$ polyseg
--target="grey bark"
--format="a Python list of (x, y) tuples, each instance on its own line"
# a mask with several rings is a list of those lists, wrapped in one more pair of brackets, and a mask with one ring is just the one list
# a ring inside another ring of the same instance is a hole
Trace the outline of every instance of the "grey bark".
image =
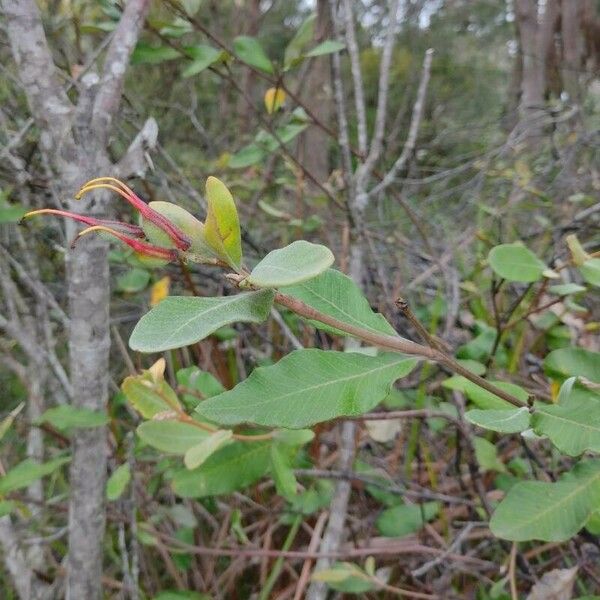
[[(87, 179), (112, 171), (107, 146), (120, 101), (125, 72), (149, 8), (149, 0), (129, 0), (107, 51), (101, 77), (90, 72), (79, 83), (79, 102), (73, 106), (57, 79), (55, 68), (43, 29), (38, 8), (33, 0), (1, 0), (12, 51), (32, 114), (40, 131), (40, 150), (55, 184), (55, 192), (59, 198), (70, 198)], [(74, 406), (106, 411), (107, 395), (109, 339), (109, 277), (106, 242), (99, 238), (85, 239), (68, 256), (67, 265), (70, 325), (69, 340), (71, 385)], [(66, 598), (72, 600), (99, 600), (102, 595), (102, 551), (105, 522), (104, 492), (106, 473), (106, 429), (100, 427), (89, 430), (79, 429), (74, 435), (70, 478), (71, 490), (69, 513), (69, 557), (67, 575)], [(71, 208), (91, 214), (104, 214), (107, 210), (107, 194), (94, 194)], [(132, 161), (139, 167), (140, 161), (134, 159), (143, 144), (132, 150), (125, 164)], [(73, 232), (75, 226), (69, 225), (68, 231)]]

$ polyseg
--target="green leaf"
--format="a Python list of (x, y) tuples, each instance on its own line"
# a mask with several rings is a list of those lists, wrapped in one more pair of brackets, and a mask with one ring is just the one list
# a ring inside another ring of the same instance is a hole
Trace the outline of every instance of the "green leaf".
[(477, 461), (483, 470), (490, 470), (500, 472), (505, 472), (506, 468), (499, 458), (497, 454), (496, 446), (483, 437), (474, 437), (472, 441), (474, 446)]
[(437, 502), (427, 502), (420, 505), (411, 505), (403, 504), (397, 505), (383, 511), (377, 519), (376, 524), (379, 531), (383, 536), (390, 537), (401, 537), (412, 534), (420, 530), (429, 521), (433, 520), (439, 512), (441, 505)]
[(580, 272), (582, 276), (586, 282), (597, 287), (600, 287), (600, 258), (591, 258), (578, 267)]
[(1, 197), (5, 194), (0, 193), (0, 224), (11, 223), (18, 223), (28, 211), (28, 209), (19, 204), (11, 204), (5, 199)]
[(146, 288), (150, 280), (150, 274), (146, 269), (134, 268), (117, 278), (117, 290), (126, 293), (133, 293), (138, 292)]
[(60, 430), (72, 428), (91, 428), (105, 425), (109, 422), (109, 418), (107, 414), (101, 411), (96, 411), (82, 407), (81, 408), (68, 405), (61, 405), (46, 410), (37, 421), (41, 423), (45, 422), (49, 423), (54, 427)]
[[(513, 408), (513, 405), (481, 387), (462, 376), (452, 376), (442, 383), (443, 387), (462, 392), (479, 408), (484, 410), (495, 409), (499, 410)], [(524, 402), (527, 402), (529, 395), (526, 390), (515, 384), (499, 381), (489, 381), (504, 391), (513, 395)]]
[(466, 412), (465, 416), (468, 421), (480, 427), (493, 431), (504, 433), (518, 433), (524, 431), (529, 428), (530, 415), (528, 407), (521, 408), (486, 410), (482, 410), (476, 409)]
[(531, 419), (531, 425), (536, 434), (547, 436), (560, 451), (570, 456), (578, 456), (587, 450), (600, 452), (600, 396), (584, 388), (574, 388), (575, 378), (570, 378), (562, 385), (557, 404), (551, 405), (537, 404)]
[(308, 57), (316, 57), (337, 52), (345, 49), (345, 44), (338, 41), (332, 40), (326, 40), (312, 49), (303, 56)]
[[(329, 269), (322, 274), (303, 283), (289, 287), (281, 288), (281, 292), (300, 300), (317, 310), (350, 325), (362, 328), (377, 334), (398, 335), (394, 329), (382, 315), (373, 311), (360, 289), (351, 278), (334, 269)], [(317, 321), (309, 321), (316, 327), (337, 335), (349, 335), (344, 332)]]
[(270, 464), (270, 442), (256, 442), (250, 443), (234, 442), (214, 453), (197, 469), (180, 471), (175, 474), (172, 483), (175, 493), (183, 497), (203, 497), (223, 494), (227, 494), (255, 483), (268, 472)]
[(208, 435), (200, 444), (191, 447), (185, 452), (184, 461), (186, 468), (191, 469), (195, 469), (205, 462), (208, 458), (232, 439), (233, 433), (231, 430), (218, 430)]
[(12, 491), (26, 487), (42, 477), (52, 473), (64, 464), (70, 461), (70, 457), (60, 457), (44, 463), (40, 463), (32, 459), (26, 459), (8, 471), (5, 476), (0, 477), (0, 494), (5, 494)]
[(193, 61), (183, 70), (182, 75), (185, 78), (193, 76), (203, 71), (212, 65), (224, 58), (224, 52), (207, 45), (200, 44), (195, 46), (185, 48), (186, 53)]
[(224, 392), (225, 388), (212, 374), (201, 370), (196, 365), (179, 370), (175, 376), (179, 385), (197, 393), (198, 395), (182, 393), (181, 397), (186, 405), (194, 408), (202, 400)]
[(490, 265), (497, 275), (509, 281), (522, 282), (535, 282), (542, 278), (542, 274), (547, 268), (545, 264), (532, 252), (520, 242), (509, 244), (503, 244), (492, 248), (488, 256), (488, 260)]
[(293, 285), (315, 277), (327, 269), (335, 261), (332, 253), (327, 247), (302, 240), (298, 240), (283, 248), (271, 251), (256, 265), (247, 279), (248, 283), (263, 288), (273, 288)]
[(273, 432), (273, 439), (287, 446), (302, 446), (314, 439), (314, 432), (309, 429), (280, 429)]
[(356, 594), (363, 594), (366, 592), (378, 589), (379, 584), (363, 571), (356, 564), (345, 562), (337, 562), (329, 569), (325, 569), (315, 572), (312, 576), (313, 581), (320, 581), (325, 583), (331, 588), (337, 591)]
[(177, 50), (168, 46), (159, 46), (155, 47), (143, 42), (138, 42), (131, 56), (130, 62), (132, 65), (143, 64), (158, 64), (163, 62), (181, 57), (181, 53)]
[(271, 74), (274, 72), (272, 63), (264, 51), (262, 47), (256, 38), (247, 36), (238, 36), (233, 41), (233, 48), (235, 53), (240, 60), (264, 72)]
[(17, 508), (17, 504), (13, 501), (7, 500), (1, 500), (0, 503), (0, 518), (5, 516), (9, 514)]
[(271, 469), (277, 492), (281, 496), (285, 498), (290, 498), (296, 495), (297, 491), (297, 482), (292, 467), (289, 452), (284, 451), (279, 444), (275, 443), (271, 445)]
[(167, 590), (161, 592), (151, 600), (211, 600), (210, 596), (206, 594), (190, 591), (173, 591)]
[(416, 359), (397, 354), (387, 353), (374, 357), (361, 354), (307, 349), (292, 352), (272, 366), (256, 368), (247, 379), (231, 390), (203, 402), (196, 408), (197, 412), (209, 420), (228, 425), (246, 422), (268, 426), (300, 428), (342, 416), (359, 415), (371, 409), (385, 398), (393, 382), (411, 372), (417, 363)]
[(298, 58), (300, 58), (303, 50), (306, 46), (313, 39), (315, 26), (315, 22), (317, 17), (316, 13), (312, 13), (301, 25), (296, 33), (285, 49), (284, 60), (284, 66), (287, 70)]
[(208, 437), (209, 432), (190, 424), (174, 420), (160, 420), (156, 421), (148, 421), (139, 425), (136, 431), (141, 440), (158, 450), (172, 454), (183, 455), (191, 448), (203, 442)]
[(206, 190), (207, 212), (204, 231), (207, 242), (223, 260), (236, 269), (240, 267), (242, 255), (240, 222), (234, 200), (230, 192), (223, 182), (211, 175), (206, 182)]
[(183, 347), (200, 341), (213, 333), (222, 326), (237, 322), (246, 322), (259, 323), (265, 320), (269, 315), (274, 295), (270, 289), (254, 292), (246, 292), (231, 296), (211, 298), (174, 296), (166, 298), (144, 316), (136, 325), (129, 341), (130, 348), (143, 352), (157, 352), (169, 349)]
[(107, 481), (106, 486), (106, 496), (109, 501), (114, 501), (121, 497), (131, 479), (131, 471), (128, 463), (124, 463), (117, 468), (111, 475)]
[(566, 283), (564, 284), (560, 284), (554, 285), (549, 287), (549, 292), (560, 296), (564, 296), (584, 292), (588, 289), (581, 285), (573, 283)]
[(240, 150), (230, 157), (228, 164), (231, 169), (244, 168), (259, 163), (265, 158), (265, 151), (253, 142)]
[(556, 349), (546, 356), (543, 363), (544, 371), (549, 375), (554, 377), (565, 378), (573, 376), (580, 376), (600, 384), (600, 353), (577, 347)]
[(514, 541), (539, 540), (549, 542), (560, 542), (568, 540), (584, 526), (590, 515), (600, 504), (600, 459), (578, 463), (573, 470), (554, 483), (535, 481), (520, 482), (514, 485), (494, 513), (490, 522), (491, 531), (498, 537)]
[(125, 379), (121, 385), (121, 389), (132, 406), (136, 410), (146, 419), (153, 419), (157, 414), (168, 412), (181, 407), (177, 396), (172, 388), (162, 378), (154, 382), (149, 373), (147, 372), (139, 376), (130, 376)]

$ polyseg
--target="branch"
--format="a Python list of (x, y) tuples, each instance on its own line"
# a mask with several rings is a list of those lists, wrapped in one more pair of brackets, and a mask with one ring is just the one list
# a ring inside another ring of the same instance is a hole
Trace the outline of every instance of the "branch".
[(150, 0), (129, 0), (124, 11), (107, 51), (103, 72), (98, 93), (95, 100), (92, 118), (92, 130), (101, 138), (101, 142), (105, 142), (111, 129), (111, 125), (120, 103), (124, 78), (131, 55), (140, 35), (150, 4)]
[(23, 87), (26, 93), (32, 114), (41, 130), (50, 134), (50, 139), (42, 139), (43, 147), (50, 148), (64, 141), (65, 129), (68, 125), (68, 118), (73, 110), (73, 107), (57, 78), (56, 70), (43, 28), (39, 11), (35, 0), (0, 0), (6, 23), (6, 27), (10, 41), (13, 55)]
[(392, 167), (384, 177), (381, 182), (370, 191), (368, 195), (373, 196), (383, 191), (393, 183), (398, 173), (405, 165), (415, 148), (417, 135), (424, 110), (425, 99), (430, 76), (431, 66), (433, 55), (433, 49), (428, 49), (425, 54), (421, 79), (415, 103), (413, 107), (413, 111), (407, 139), (402, 151), (400, 155)]
[(361, 184), (364, 185), (371, 173), (381, 153), (386, 120), (388, 97), (390, 68), (393, 48), (396, 34), (397, 17), (399, 0), (391, 0), (388, 16), (388, 26), (380, 65), (377, 108), (375, 120), (375, 129), (371, 143), (369, 153), (365, 162), (358, 170), (357, 177), (361, 180)]
[(156, 120), (150, 116), (146, 121), (141, 129), (123, 156), (115, 166), (116, 178), (126, 179), (132, 176), (143, 177), (148, 167), (152, 165), (148, 152), (153, 151), (156, 146), (158, 134), (158, 126)]
[(364, 88), (360, 64), (360, 60), (358, 46), (356, 39), (353, 13), (351, 0), (344, 0), (345, 37), (350, 59), (352, 77), (353, 79), (354, 93), (357, 121), (358, 147), (359, 153), (364, 157), (367, 153), (368, 136), (367, 129), (367, 124), (364, 94)]

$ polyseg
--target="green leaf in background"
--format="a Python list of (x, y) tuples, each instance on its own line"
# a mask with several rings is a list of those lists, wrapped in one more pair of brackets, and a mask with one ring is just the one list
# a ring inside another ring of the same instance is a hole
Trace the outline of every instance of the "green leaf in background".
[(260, 44), (256, 38), (247, 36), (238, 36), (233, 41), (233, 50), (240, 60), (257, 69), (270, 74), (273, 74), (273, 65)]
[(519, 482), (513, 486), (495, 511), (490, 522), (490, 527), (495, 536), (513, 541), (539, 540), (549, 542), (560, 542), (568, 540), (584, 526), (590, 515), (600, 504), (600, 459), (578, 463), (571, 472), (566, 474), (557, 482), (550, 483), (538, 481)]
[(312, 576), (312, 580), (326, 583), (331, 589), (342, 592), (357, 594), (361, 594), (378, 589), (379, 585), (373, 578), (363, 571), (355, 564), (347, 562), (337, 562), (329, 569), (325, 569), (315, 572)]
[(28, 211), (28, 209), (19, 204), (12, 204), (7, 201), (5, 197), (5, 193), (0, 191), (0, 224), (11, 223), (18, 223)]
[[(335, 269), (329, 269), (323, 273), (305, 282), (289, 287), (281, 288), (281, 292), (300, 300), (319, 311), (350, 325), (357, 326), (376, 334), (398, 335), (394, 329), (382, 315), (373, 311), (360, 289), (352, 279)], [(317, 321), (309, 321), (316, 327), (337, 335), (347, 335), (346, 333)]]
[(238, 322), (246, 322), (259, 323), (264, 321), (269, 315), (274, 295), (270, 289), (254, 292), (246, 292), (235, 295), (211, 298), (175, 296), (168, 297), (143, 316), (134, 329), (129, 342), (130, 348), (143, 352), (157, 352), (169, 349), (183, 347), (198, 342), (225, 325)]
[(393, 382), (409, 374), (417, 364), (417, 360), (399, 354), (387, 353), (374, 357), (358, 353), (347, 353), (314, 349), (292, 351), (273, 366), (256, 368), (247, 379), (231, 390), (201, 403), (195, 410), (207, 419), (226, 425), (232, 425), (245, 422), (277, 427), (300, 428), (342, 416), (359, 415), (371, 409), (385, 398)]
[(117, 289), (122, 292), (129, 293), (136, 293), (146, 288), (150, 280), (150, 274), (146, 269), (134, 268), (117, 278)]
[(184, 461), (186, 468), (191, 469), (195, 469), (201, 465), (213, 454), (219, 449), (228, 443), (232, 439), (233, 433), (231, 430), (217, 430), (209, 435), (197, 445), (191, 447), (185, 452)]
[(297, 482), (292, 467), (292, 462), (291, 457), (288, 452), (281, 447), (278, 443), (271, 444), (271, 470), (278, 494), (285, 498), (290, 498), (296, 495), (297, 491)]
[(578, 267), (580, 272), (582, 276), (586, 282), (597, 287), (600, 287), (600, 258), (591, 258)]
[(503, 244), (492, 248), (488, 256), (488, 260), (490, 265), (497, 275), (509, 281), (530, 283), (540, 280), (547, 267), (537, 256), (521, 243)]
[(293, 65), (301, 56), (304, 49), (312, 40), (314, 36), (315, 22), (317, 17), (316, 13), (312, 13), (301, 25), (292, 39), (288, 44), (285, 50), (284, 59), (284, 66), (286, 69)]
[(465, 413), (465, 416), (468, 421), (482, 428), (502, 433), (518, 433), (524, 431), (529, 428), (530, 418), (529, 408), (525, 407), (520, 408), (483, 410), (477, 409), (471, 410)]
[(153, 381), (148, 371), (143, 374), (138, 376), (130, 376), (125, 379), (121, 385), (121, 389), (132, 406), (136, 410), (146, 419), (152, 419), (158, 414), (167, 412), (181, 407), (176, 394), (164, 379), (160, 379)]
[(477, 461), (482, 469), (500, 472), (505, 472), (506, 468), (497, 455), (497, 450), (495, 445), (486, 439), (477, 436), (472, 439)]
[(413, 505), (403, 504), (397, 505), (383, 511), (377, 519), (376, 524), (377, 528), (382, 535), (388, 537), (402, 537), (418, 532), (429, 521), (433, 520), (438, 514), (440, 509), (440, 504), (437, 502), (427, 502), (420, 505), (414, 504)]
[(330, 267), (334, 260), (333, 254), (327, 247), (302, 240), (298, 240), (283, 248), (271, 251), (255, 266), (247, 280), (251, 284), (263, 288), (273, 288), (293, 285), (315, 277)]
[(553, 377), (565, 378), (573, 376), (579, 376), (584, 377), (595, 383), (600, 383), (600, 353), (577, 347), (570, 347), (555, 350), (548, 354), (544, 360), (543, 367), (545, 372), (549, 375)]
[(0, 423), (0, 440), (2, 440), (7, 432), (13, 424), (15, 419), (25, 406), (25, 402), (22, 402), (14, 408)]
[(205, 223), (204, 232), (207, 243), (217, 252), (219, 256), (235, 269), (240, 267), (242, 255), (240, 221), (232, 195), (224, 183), (211, 175), (206, 182), (206, 191), (207, 213)]
[(134, 65), (141, 64), (156, 64), (182, 57), (181, 53), (175, 49), (168, 46), (152, 46), (143, 42), (138, 42), (131, 56), (130, 62)]
[(50, 474), (71, 460), (70, 457), (60, 457), (44, 463), (40, 463), (32, 459), (26, 459), (8, 471), (4, 476), (0, 477), (0, 494), (4, 494), (19, 489), (24, 488), (42, 477)]
[(213, 453), (198, 469), (178, 471), (174, 476), (172, 483), (175, 493), (183, 497), (194, 497), (198, 498), (215, 495), (227, 494), (252, 484), (268, 473), (270, 465), (270, 442), (256, 442), (250, 443), (234, 442)]
[(58, 430), (65, 430), (71, 428), (92, 428), (105, 425), (109, 422), (109, 418), (106, 413), (99, 411), (95, 411), (87, 408), (68, 405), (60, 405), (46, 410), (37, 421), (40, 423), (45, 422), (49, 423)]
[(128, 463), (124, 463), (117, 468), (111, 475), (107, 481), (106, 486), (106, 496), (109, 501), (114, 501), (121, 497), (131, 479), (131, 471)]
[(182, 75), (185, 78), (193, 76), (203, 71), (217, 62), (221, 61), (224, 57), (224, 53), (217, 49), (207, 45), (200, 44), (198, 45), (185, 48), (186, 53), (193, 61), (183, 70)]
[(201, 370), (196, 365), (178, 370), (176, 377), (178, 384), (196, 393), (194, 394), (182, 392), (181, 398), (187, 406), (194, 408), (202, 400), (224, 392), (225, 388), (212, 374)]
[(0, 518), (1, 518), (9, 514), (17, 508), (17, 504), (13, 501), (7, 500), (0, 500)]
[(314, 439), (314, 432), (309, 429), (281, 429), (273, 431), (273, 439), (276, 441), (288, 446), (302, 446)]
[(151, 600), (211, 600), (210, 596), (206, 594), (190, 591), (172, 591), (168, 590), (166, 591), (162, 591)]
[(229, 167), (233, 169), (244, 168), (259, 163), (264, 159), (266, 154), (265, 151), (254, 143), (252, 143), (244, 147), (230, 157), (228, 164)]
[(549, 292), (557, 295), (562, 296), (581, 293), (586, 291), (588, 289), (581, 285), (573, 283), (566, 283), (554, 285), (549, 287)]
[(148, 421), (139, 425), (136, 431), (138, 436), (147, 444), (161, 451), (178, 455), (184, 455), (191, 448), (203, 442), (208, 437), (209, 432), (190, 424), (173, 420), (159, 420), (157, 421)]
[[(443, 387), (450, 389), (459, 391), (465, 394), (469, 400), (473, 402), (478, 408), (486, 410), (491, 409), (495, 409), (499, 410), (513, 408), (513, 405), (504, 400), (467, 379), (462, 376), (455, 375), (449, 378), (442, 383)], [(499, 381), (489, 381), (504, 391), (513, 395), (524, 402), (527, 402), (529, 395), (526, 390), (515, 384)]]
[(332, 40), (326, 40), (321, 43), (303, 55), (308, 58), (316, 57), (340, 51), (345, 49), (345, 44), (338, 41)]

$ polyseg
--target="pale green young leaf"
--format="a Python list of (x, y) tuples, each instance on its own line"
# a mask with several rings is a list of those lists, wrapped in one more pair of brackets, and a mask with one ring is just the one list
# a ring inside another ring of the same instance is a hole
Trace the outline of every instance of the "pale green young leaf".
[(505, 472), (506, 468), (499, 458), (497, 452), (496, 446), (485, 438), (476, 436), (472, 440), (477, 461), (482, 469), (500, 472)]
[(297, 482), (291, 464), (289, 449), (284, 450), (278, 443), (271, 444), (271, 470), (278, 494), (285, 498), (290, 498), (296, 495), (297, 491)]
[(30, 458), (26, 459), (8, 471), (4, 476), (0, 477), (0, 494), (4, 494), (13, 491), (27, 487), (32, 483), (42, 477), (50, 474), (66, 463), (70, 461), (70, 457), (60, 457), (44, 463), (40, 463)]
[(271, 62), (260, 44), (256, 38), (247, 36), (238, 36), (233, 41), (233, 50), (240, 60), (255, 68), (267, 73), (272, 74), (274, 70)]
[(212, 298), (174, 296), (168, 297), (143, 316), (134, 329), (129, 342), (130, 348), (143, 352), (157, 352), (169, 349), (183, 347), (200, 341), (225, 325), (238, 322), (246, 322), (259, 323), (265, 320), (269, 315), (274, 296), (272, 290), (262, 290), (255, 292), (246, 292), (235, 295)]
[(131, 479), (131, 470), (128, 463), (124, 463), (117, 468), (111, 475), (107, 481), (106, 486), (106, 496), (109, 501), (114, 501), (121, 497)]
[(584, 377), (595, 383), (600, 383), (600, 353), (577, 347), (568, 347), (555, 350), (548, 354), (544, 360), (543, 366), (546, 373), (553, 377), (565, 378), (573, 376), (579, 376)]
[(203, 497), (230, 493), (250, 485), (254, 483), (269, 472), (270, 464), (270, 442), (256, 442), (250, 443), (234, 442), (213, 453), (199, 468), (192, 470), (183, 470), (176, 473), (173, 478), (172, 483), (175, 493), (183, 497)]
[(211, 176), (207, 178), (205, 192), (206, 190), (207, 212), (204, 230), (205, 240), (215, 252), (233, 268), (239, 268), (242, 256), (241, 241), (241, 231), (238, 213), (232, 196), (225, 184), (215, 177)]
[(83, 407), (77, 407), (69, 405), (60, 405), (46, 410), (38, 420), (39, 423), (46, 422), (50, 424), (57, 429), (64, 430), (71, 428), (92, 428), (106, 425), (109, 421), (108, 415), (100, 411), (96, 411)]
[(298, 240), (283, 248), (271, 251), (255, 266), (247, 280), (250, 284), (263, 288), (274, 288), (288, 286), (300, 283), (315, 277), (330, 267), (334, 260), (333, 254), (327, 247), (302, 240)]
[(184, 459), (184, 463), (187, 469), (195, 469), (201, 465), (213, 454), (219, 449), (228, 443), (232, 439), (233, 433), (231, 430), (217, 430), (209, 435), (197, 445), (191, 447), (185, 452)]
[(549, 542), (563, 542), (574, 536), (586, 523), (590, 515), (600, 504), (600, 460), (591, 460), (577, 464), (573, 470), (556, 482), (528, 481), (515, 484), (493, 514), (490, 527), (495, 536), (513, 541), (539, 540)]
[(305, 57), (316, 57), (337, 52), (345, 49), (345, 44), (338, 41), (332, 40), (326, 40), (309, 51), (304, 54)]
[(426, 523), (432, 520), (438, 515), (441, 505), (437, 502), (426, 502), (422, 504), (415, 504), (411, 505), (405, 504), (396, 505), (383, 511), (377, 519), (376, 524), (377, 528), (382, 535), (388, 537), (401, 537), (415, 533), (424, 527)]
[(145, 372), (144, 374), (137, 376), (128, 376), (121, 385), (121, 389), (132, 406), (136, 410), (146, 419), (151, 419), (158, 414), (173, 410), (181, 407), (176, 394), (164, 379), (153, 381), (149, 373)]
[[(282, 288), (280, 292), (300, 300), (317, 310), (347, 324), (361, 328), (377, 334), (398, 335), (394, 329), (382, 315), (373, 311), (360, 289), (352, 279), (335, 269), (330, 269), (314, 278), (294, 286)], [(317, 321), (309, 321), (316, 327), (338, 335), (349, 335), (344, 332)]]
[[(446, 388), (463, 392), (467, 397), (471, 401), (479, 408), (484, 410), (493, 409), (501, 410), (506, 409), (513, 408), (513, 405), (481, 387), (462, 376), (455, 375), (445, 380), (442, 384)], [(504, 391), (513, 395), (522, 401), (527, 402), (529, 395), (526, 390), (515, 384), (509, 382), (495, 381), (489, 381)]]
[(582, 276), (586, 282), (597, 287), (600, 287), (600, 258), (591, 258), (579, 266), (579, 270)]
[(524, 431), (529, 428), (530, 417), (529, 410), (526, 406), (521, 408), (501, 409), (484, 410), (474, 409), (466, 412), (465, 416), (468, 421), (480, 427), (493, 431), (504, 433), (518, 433)]
[(287, 446), (302, 446), (314, 439), (314, 432), (309, 429), (278, 429), (273, 432), (273, 439)]
[(133, 268), (117, 278), (117, 290), (127, 293), (136, 293), (146, 288), (150, 280), (150, 273), (145, 269)]
[(138, 436), (147, 444), (161, 451), (173, 454), (184, 455), (191, 448), (203, 442), (208, 437), (209, 432), (190, 424), (173, 420), (158, 420), (156, 421), (148, 421), (139, 425), (136, 431)]
[(337, 591), (355, 594), (363, 594), (369, 591), (376, 590), (380, 585), (375, 580), (353, 563), (345, 562), (337, 562), (329, 569), (323, 569), (315, 572), (312, 576), (313, 581), (320, 581), (325, 583), (331, 588)]
[(493, 248), (488, 255), (488, 260), (490, 265), (497, 275), (509, 281), (530, 283), (540, 280), (547, 267), (538, 257), (523, 244), (518, 242), (510, 244), (502, 244)]
[(394, 381), (409, 374), (417, 364), (417, 360), (399, 354), (387, 353), (374, 357), (361, 354), (307, 349), (291, 352), (274, 365), (255, 369), (247, 379), (231, 390), (201, 403), (195, 410), (207, 419), (226, 425), (232, 425), (245, 422), (277, 427), (300, 428), (342, 416), (360, 415), (371, 409), (384, 399)]

